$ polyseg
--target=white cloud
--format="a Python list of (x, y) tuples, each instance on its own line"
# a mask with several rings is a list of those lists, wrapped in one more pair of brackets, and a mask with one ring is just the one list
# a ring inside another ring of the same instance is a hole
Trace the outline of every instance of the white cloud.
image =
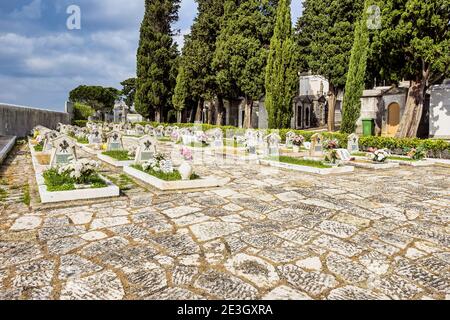
[(13, 17), (19, 19), (23, 18), (32, 19), (40, 19), (42, 15), (41, 9), (42, 10), (41, 4), (42, 6), (41, 0), (34, 0), (29, 4), (24, 6), (18, 10), (13, 11), (12, 16)]

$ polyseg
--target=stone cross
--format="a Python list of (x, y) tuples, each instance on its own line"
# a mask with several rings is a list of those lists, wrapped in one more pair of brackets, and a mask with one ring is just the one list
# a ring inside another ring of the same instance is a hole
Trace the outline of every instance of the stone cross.
[(271, 156), (279, 156), (279, 144), (281, 140), (281, 138), (278, 134), (274, 133), (270, 133), (266, 138), (267, 145), (268, 151), (268, 155)]
[(288, 133), (287, 131), (286, 138), (286, 147), (289, 148), (293, 147), (293, 140), (296, 135), (293, 131), (289, 131)]
[(311, 138), (310, 156), (313, 157), (322, 157), (323, 155), (323, 142), (324, 140), (321, 134), (315, 133)]
[(51, 155), (50, 166), (55, 167), (61, 165), (65, 165), (69, 163), (73, 160), (77, 160), (76, 153), (75, 144), (72, 139), (71, 139), (65, 135), (61, 135), (51, 141), (52, 146), (53, 146)]
[(53, 147), (51, 142), (59, 136), (59, 132), (55, 131), (49, 131), (47, 132), (46, 132), (44, 136), (45, 136), (43, 148), (43, 152), (47, 152), (51, 151)]
[(120, 132), (116, 131), (113, 131), (107, 134), (107, 151), (116, 151), (123, 150), (122, 135)]
[(359, 136), (353, 133), (354, 134), (349, 135), (348, 139), (348, 143), (347, 150), (351, 153), (359, 152)]
[(153, 137), (147, 135), (139, 139), (138, 143), (138, 147), (136, 151), (136, 155), (135, 162), (136, 164), (140, 164), (143, 162), (151, 160), (157, 151), (156, 147), (157, 145), (157, 140)]
[(90, 134), (88, 138), (89, 142), (89, 144), (102, 144), (102, 133), (98, 130), (93, 130), (91, 134)]

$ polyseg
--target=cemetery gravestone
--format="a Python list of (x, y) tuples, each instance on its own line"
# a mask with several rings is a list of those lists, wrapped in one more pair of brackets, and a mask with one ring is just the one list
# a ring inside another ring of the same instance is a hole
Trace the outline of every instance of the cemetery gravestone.
[(137, 164), (141, 164), (143, 162), (151, 160), (154, 156), (156, 152), (156, 148), (157, 142), (153, 137), (147, 135), (139, 139), (138, 146), (136, 153), (135, 163)]
[(351, 134), (348, 138), (348, 143), (347, 150), (351, 153), (359, 152), (359, 136), (355, 134)]
[(296, 135), (294, 132), (290, 131), (286, 134), (286, 147), (288, 148), (292, 148), (293, 146), (293, 140)]
[(350, 152), (346, 149), (338, 149), (336, 150), (338, 158), (343, 161), (350, 161), (352, 157), (351, 156)]
[(88, 136), (89, 144), (102, 144), (102, 135), (100, 131), (96, 130), (95, 130)]
[(113, 132), (108, 133), (107, 138), (107, 151), (116, 151), (123, 150), (122, 136), (120, 132), (115, 131), (111, 131)]
[(323, 139), (322, 135), (318, 134), (314, 134), (311, 138), (310, 156), (313, 157), (322, 157), (323, 155)]
[(51, 167), (55, 167), (61, 165), (65, 165), (69, 163), (73, 160), (77, 161), (76, 155), (75, 144), (71, 139), (64, 135), (54, 138), (51, 143), (53, 147), (51, 156), (50, 165)]

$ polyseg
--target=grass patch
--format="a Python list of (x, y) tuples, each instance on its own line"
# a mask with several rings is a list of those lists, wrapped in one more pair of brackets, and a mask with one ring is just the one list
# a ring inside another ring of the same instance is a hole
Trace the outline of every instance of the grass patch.
[(418, 160), (407, 157), (403, 157), (391, 156), (387, 158), (389, 159), (388, 160), (405, 161), (412, 162), (416, 162), (420, 160)]
[(367, 156), (367, 153), (363, 152), (355, 152), (350, 154), (353, 156), (356, 156), (363, 157)]
[(42, 152), (43, 150), (43, 145), (39, 144), (34, 146), (34, 150), (37, 152)]
[[(75, 186), (76, 180), (72, 178), (67, 174), (59, 174), (57, 169), (50, 169), (43, 173), (45, 184), (47, 187), (47, 191), (51, 192), (76, 190)], [(93, 189), (103, 188), (107, 186), (106, 182), (97, 174), (93, 174), (87, 179), (86, 184), (91, 184), (90, 188)]]
[(23, 186), (23, 194), (22, 201), (25, 205), (30, 206), (31, 200), (30, 192), (30, 188), (28, 184), (27, 184)]
[(89, 141), (87, 137), (83, 137), (85, 138), (76, 138), (77, 142), (81, 144), (89, 144)]
[(168, 137), (164, 137), (162, 138), (158, 138), (157, 140), (161, 142), (171, 142), (172, 140)]
[(126, 161), (133, 160), (133, 158), (130, 158), (129, 154), (128, 156), (128, 151), (122, 150), (118, 150), (120, 151), (106, 151), (102, 153), (102, 154), (110, 157), (116, 160), (121, 161)]
[[(176, 170), (175, 170), (171, 173), (169, 173), (157, 172), (151, 169), (145, 170), (143, 169), (142, 165), (132, 165), (133, 168), (146, 173), (164, 181), (178, 181), (182, 180), (181, 174)], [(199, 176), (194, 173), (194, 174), (191, 175), (190, 180), (195, 180), (200, 178)]]
[(124, 191), (132, 189), (131, 188), (131, 184), (132, 186), (136, 185), (135, 181), (127, 175), (122, 173), (119, 177), (116, 177), (108, 175), (107, 178), (112, 182), (119, 187), (120, 190)]
[(268, 159), (271, 161), (276, 161), (289, 164), (311, 167), (323, 169), (333, 168), (330, 166), (325, 164), (320, 161), (314, 160), (309, 160), (301, 159), (285, 156), (282, 156), (278, 157), (273, 157)]
[(8, 195), (7, 191), (0, 187), (0, 202), (2, 202), (6, 199)]

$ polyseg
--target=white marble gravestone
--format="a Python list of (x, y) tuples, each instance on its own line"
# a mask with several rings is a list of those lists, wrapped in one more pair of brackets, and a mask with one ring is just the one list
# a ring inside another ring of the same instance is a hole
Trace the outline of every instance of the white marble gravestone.
[(350, 152), (346, 149), (336, 149), (338, 159), (342, 160), (343, 161), (350, 161), (352, 158)]
[(257, 133), (254, 131), (248, 131), (246, 134), (246, 143), (247, 149), (250, 155), (255, 155), (257, 154), (257, 150), (258, 140)]
[(153, 137), (147, 135), (139, 139), (138, 143), (138, 147), (136, 151), (136, 155), (135, 162), (136, 164), (140, 164), (143, 162), (151, 160), (154, 156), (157, 151), (156, 147), (157, 145), (157, 140)]
[(138, 124), (136, 124), (135, 127), (135, 133), (140, 136), (145, 134), (145, 129), (142, 125)]
[(73, 160), (77, 160), (76, 153), (75, 144), (72, 139), (71, 139), (65, 135), (61, 135), (51, 141), (52, 146), (52, 150), (50, 164), (51, 167), (56, 167), (61, 165), (65, 165), (69, 163)]
[(293, 131), (290, 131), (286, 133), (286, 147), (288, 148), (292, 148), (293, 146), (293, 139), (294, 139), (296, 135)]
[(348, 143), (347, 150), (351, 153), (359, 152), (359, 136), (353, 133), (354, 134), (349, 135), (348, 139)]
[(217, 148), (222, 148), (224, 146), (223, 137), (223, 131), (220, 129), (216, 129), (213, 134), (214, 143), (214, 147)]
[(107, 151), (116, 151), (123, 150), (122, 135), (120, 132), (116, 131), (113, 131), (107, 134)]
[(311, 141), (310, 154), (311, 157), (321, 157), (324, 155), (323, 150), (323, 142), (324, 140), (322, 135), (316, 133), (311, 137)]
[(158, 126), (155, 130), (155, 136), (158, 138), (162, 138), (164, 135), (164, 127), (162, 126)]
[(98, 130), (93, 130), (89, 136), (88, 137), (89, 144), (93, 145), (96, 144), (102, 144), (102, 133)]
[(270, 156), (279, 156), (279, 143), (280, 145), (281, 138), (279, 135), (275, 133), (271, 133), (266, 137), (267, 149), (267, 154)]

